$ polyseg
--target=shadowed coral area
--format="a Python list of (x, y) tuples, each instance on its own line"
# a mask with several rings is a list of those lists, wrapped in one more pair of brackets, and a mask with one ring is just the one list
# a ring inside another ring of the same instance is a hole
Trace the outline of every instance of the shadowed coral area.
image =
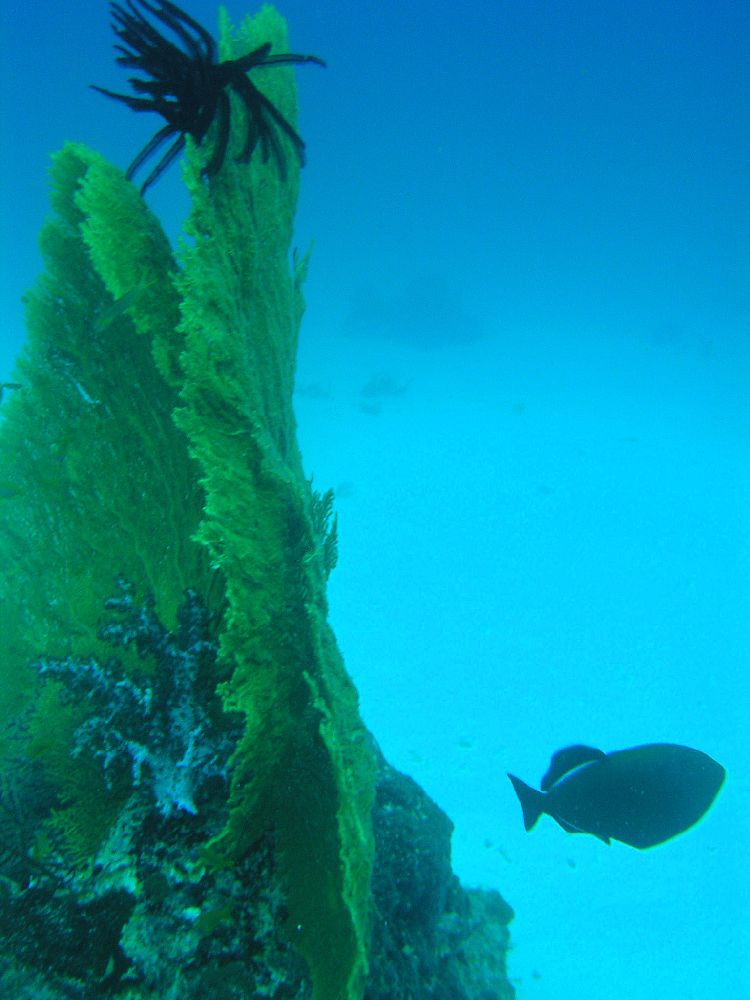
[[(0, 428), (0, 475), (8, 485), (0, 528), (0, 557), (15, 571), (0, 580), (4, 656), (0, 719), (5, 727), (0, 747), (8, 769), (19, 750), (34, 757), (54, 791), (54, 807), (36, 835), (40, 853), (59, 852), (78, 879), (117, 825), (142, 771), (125, 768), (115, 782), (102, 765), (101, 698), (74, 698), (71, 680), (79, 664), (78, 691), (103, 692), (117, 682), (134, 704), (144, 705), (156, 692), (169, 704), (162, 680), (146, 679), (170, 657), (140, 662), (136, 642), (119, 643), (117, 671), (110, 676), (90, 665), (111, 656), (101, 610), (117, 578), (146, 596), (151, 635), (179, 635), (178, 611), (186, 593), (193, 594), (214, 626), (217, 651), (203, 666), (233, 734), (242, 722), (229, 762), (230, 783), (224, 823), (203, 848), (203, 863), (215, 871), (242, 865), (256, 844), (271, 839), (286, 900), (289, 934), (307, 964), (315, 998), (360, 997), (366, 980), (373, 845), (370, 819), (375, 775), (372, 751), (358, 713), (357, 700), (326, 619), (325, 587), (336, 546), (329, 499), (315, 495), (303, 474), (291, 403), (305, 259), (288, 263), (299, 168), (292, 158), (284, 180), (272, 163), (236, 164), (232, 155), (209, 183), (200, 176), (206, 152), (189, 145), (185, 175), (194, 203), (178, 263), (154, 216), (122, 174), (90, 150), (71, 144), (55, 157), (52, 174), (54, 215), (42, 236), (47, 272), (28, 298), (29, 341), (14, 376), (20, 386), (3, 404)], [(225, 17), (222, 24), (222, 58), (236, 57), (265, 42), (285, 51), (285, 25), (267, 6), (233, 40)], [(297, 118), (293, 72), (281, 66), (258, 83), (290, 122)], [(167, 788), (170, 762), (200, 767), (201, 754), (159, 755), (165, 740), (155, 742), (143, 768)], [(166, 816), (195, 807), (188, 782), (161, 811)], [(231, 116), (241, 136), (241, 106)]]
[[(154, 594), (160, 615), (171, 625), (184, 590), (190, 587), (218, 601), (221, 589), (206, 554), (194, 540), (204, 496), (184, 437), (171, 418), (178, 399), (174, 372), (179, 302), (172, 280), (177, 265), (157, 221), (118, 170), (91, 151), (71, 143), (53, 158), (51, 177), (54, 217), (43, 227), (41, 243), (47, 269), (27, 298), (28, 339), (17, 366), (18, 389), (3, 404), (0, 432), (0, 474), (14, 489), (3, 502), (0, 549), (5, 565), (14, 569), (0, 578), (0, 612), (5, 653), (0, 718), (13, 719), (34, 696), (34, 674), (27, 666), (37, 654), (93, 656), (103, 651), (97, 628), (103, 601), (119, 572)], [(84, 815), (71, 824), (92, 846), (115, 804), (98, 794), (102, 782), (84, 764), (70, 768), (66, 743), (77, 711), (55, 706), (54, 692), (44, 691), (31, 724), (36, 748), (46, 756), (48, 769), (59, 776), (67, 827), (77, 811)], [(97, 804), (91, 810), (81, 805), (87, 797)], [(128, 309), (117, 305), (125, 295)]]

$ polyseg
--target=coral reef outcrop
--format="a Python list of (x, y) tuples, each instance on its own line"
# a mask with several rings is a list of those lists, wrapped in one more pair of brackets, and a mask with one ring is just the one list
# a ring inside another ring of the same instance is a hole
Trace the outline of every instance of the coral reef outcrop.
[[(228, 154), (216, 176), (204, 177), (206, 151), (188, 143), (184, 179), (193, 201), (182, 244), (174, 253), (157, 220), (121, 172), (87, 147), (69, 143), (52, 160), (52, 216), (41, 236), (46, 271), (27, 298), (28, 339), (0, 414), (0, 472), (4, 485), (0, 559), (14, 571), (0, 576), (0, 941), (0, 983), (4, 996), (72, 998), (311, 997), (316, 1000), (501, 997), (508, 911), (492, 896), (464, 893), (449, 871), (449, 823), (414, 786), (387, 769), (360, 718), (356, 695), (327, 620), (326, 581), (337, 557), (332, 495), (311, 489), (297, 446), (292, 396), (306, 257), (290, 253), (299, 168), (292, 157), (286, 177), (257, 157), (245, 164)], [(223, 16), (221, 58), (233, 58), (264, 44), (286, 50), (285, 24), (266, 6), (235, 35)], [(282, 65), (257, 83), (288, 121), (297, 120), (293, 71)], [(231, 118), (242, 135), (242, 107)]]

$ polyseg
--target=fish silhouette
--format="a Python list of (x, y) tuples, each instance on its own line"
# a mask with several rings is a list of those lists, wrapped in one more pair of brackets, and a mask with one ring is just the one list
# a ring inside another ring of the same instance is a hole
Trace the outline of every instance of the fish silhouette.
[(555, 753), (537, 791), (513, 775), (507, 774), (521, 803), (525, 828), (530, 831), (543, 813), (549, 814), (566, 832), (591, 834), (608, 844), (612, 838), (641, 850), (660, 844), (689, 829), (705, 815), (719, 792), (725, 777), (725, 769), (704, 752), (683, 746), (663, 743), (645, 745), (609, 753), (583, 745), (570, 746)]

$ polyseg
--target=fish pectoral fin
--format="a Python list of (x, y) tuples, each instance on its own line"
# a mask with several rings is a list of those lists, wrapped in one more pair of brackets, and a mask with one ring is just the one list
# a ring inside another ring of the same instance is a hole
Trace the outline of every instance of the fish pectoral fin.
[(569, 833), (580, 833), (585, 832), (557, 816), (553, 816), (553, 818), (562, 828), (564, 830)]
[(589, 830), (578, 827), (566, 820), (551, 813), (553, 819), (568, 833), (578, 834), (582, 833), (586, 834), (590, 834), (608, 845), (610, 844), (610, 839), (608, 835), (593, 830)]

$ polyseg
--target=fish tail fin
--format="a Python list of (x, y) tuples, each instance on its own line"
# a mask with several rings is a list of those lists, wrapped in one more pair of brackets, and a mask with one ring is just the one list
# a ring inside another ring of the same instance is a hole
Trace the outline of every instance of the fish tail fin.
[(509, 778), (517, 795), (522, 808), (524, 824), (526, 831), (530, 831), (534, 826), (545, 809), (545, 794), (534, 789), (512, 774), (508, 773)]

